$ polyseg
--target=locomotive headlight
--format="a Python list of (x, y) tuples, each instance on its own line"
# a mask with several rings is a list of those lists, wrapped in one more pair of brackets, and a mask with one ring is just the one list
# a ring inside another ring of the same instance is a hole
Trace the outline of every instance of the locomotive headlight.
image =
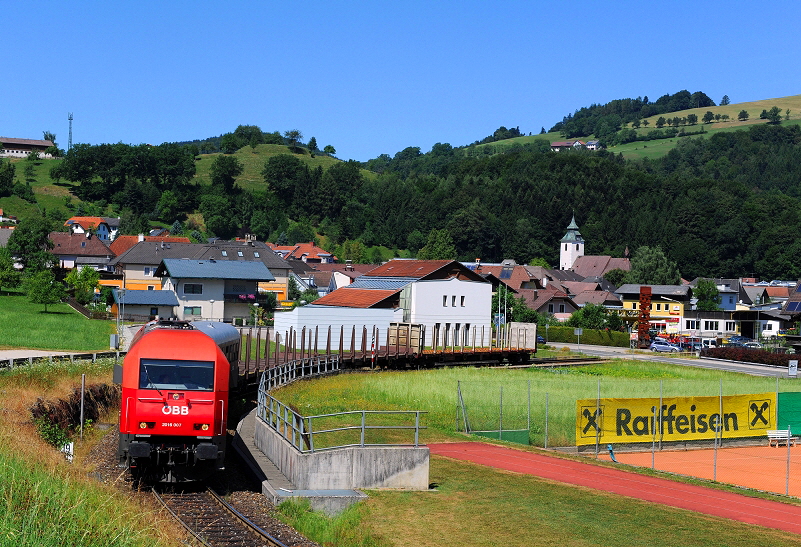
[(210, 425), (205, 423), (203, 424), (195, 423), (192, 427), (196, 430), (200, 430), (205, 431), (209, 430), (210, 426)]
[(140, 429), (144, 429), (147, 428), (147, 423), (145, 422), (141, 422), (139, 425)]

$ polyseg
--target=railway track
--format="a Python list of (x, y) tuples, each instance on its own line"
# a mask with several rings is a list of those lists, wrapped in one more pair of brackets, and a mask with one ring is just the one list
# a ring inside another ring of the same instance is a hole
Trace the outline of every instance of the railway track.
[(254, 546), (277, 547), (289, 547), (261, 529), (209, 488), (202, 492), (158, 493), (155, 489), (151, 490), (154, 496), (187, 530), (200, 544), (209, 547), (250, 547)]

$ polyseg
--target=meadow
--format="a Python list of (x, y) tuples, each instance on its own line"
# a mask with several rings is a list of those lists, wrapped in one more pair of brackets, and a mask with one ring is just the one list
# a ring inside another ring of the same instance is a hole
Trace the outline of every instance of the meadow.
[(109, 336), (115, 332), (116, 327), (113, 321), (87, 319), (65, 303), (48, 305), (46, 313), (43, 305), (30, 303), (27, 297), (19, 291), (10, 291), (4, 290), (0, 296), (0, 349), (23, 349), (58, 350), (80, 352), (108, 351), (109, 345)]
[[(404, 545), (437, 546), (451, 544), (470, 546), (498, 545), (513, 546), (546, 545), (584, 546), (589, 545), (629, 546), (634, 545), (748, 545), (801, 544), (797, 536), (620, 497), (434, 456), (430, 462), (430, 492), (369, 491), (369, 499), (346, 516), (362, 525), (349, 528), (353, 537), (330, 545)], [(504, 410), (524, 406), (531, 385), (533, 419), (532, 442), (540, 445), (545, 393), (549, 397), (552, 443), (568, 445), (574, 441), (575, 399), (597, 397), (599, 382), (602, 396), (652, 396), (690, 393), (718, 395), (722, 379), (724, 394), (777, 390), (776, 380), (667, 364), (619, 361), (587, 367), (564, 369), (447, 368), (439, 370), (342, 374), (338, 376), (295, 383), (272, 392), (278, 399), (292, 404), (305, 415), (360, 409), (428, 410), (424, 442), (465, 440), (457, 430), (457, 388), (488, 404), (497, 404), (499, 391), (503, 387)], [(301, 531), (314, 538), (319, 518), (300, 511), (289, 520)], [(793, 380), (778, 380), (781, 392), (801, 389)]]
[[(424, 421), (427, 428), (422, 434), (423, 442), (431, 442), (453, 437), (463, 430), (463, 419), (457, 401), (457, 390), (461, 391), (473, 430), (498, 429), (500, 400), (503, 400), (503, 429), (521, 429), (529, 427), (530, 443), (535, 446), (575, 446), (576, 399), (595, 399), (600, 392), (600, 397), (649, 397), (691, 395), (718, 396), (722, 382), (723, 395), (785, 391), (801, 391), (801, 385), (794, 380), (757, 377), (719, 371), (648, 362), (616, 360), (609, 363), (583, 367), (514, 369), (496, 368), (447, 368), (435, 370), (351, 374), (295, 383), (273, 392), (275, 397), (307, 416), (355, 410), (418, 410), (427, 412)], [(530, 427), (527, 421), (529, 392), (531, 413)], [(547, 404), (548, 438), (545, 437)]]

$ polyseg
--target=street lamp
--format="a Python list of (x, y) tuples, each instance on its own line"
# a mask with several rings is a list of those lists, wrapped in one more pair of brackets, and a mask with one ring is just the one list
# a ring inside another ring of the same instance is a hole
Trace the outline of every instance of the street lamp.
[(210, 321), (213, 321), (214, 319), (214, 313), (213, 306), (215, 301), (214, 299), (210, 299), (209, 301), (210, 303)]

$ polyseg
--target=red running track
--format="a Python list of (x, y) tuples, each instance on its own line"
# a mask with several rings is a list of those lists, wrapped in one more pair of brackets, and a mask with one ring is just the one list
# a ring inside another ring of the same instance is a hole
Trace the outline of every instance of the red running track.
[(673, 481), (591, 464), (533, 453), (480, 442), (462, 442), (458, 443), (433, 443), (427, 445), (432, 454), (539, 477), (568, 484), (573, 484), (674, 507), (786, 531), (801, 535), (801, 506), (750, 497), (726, 491)]

